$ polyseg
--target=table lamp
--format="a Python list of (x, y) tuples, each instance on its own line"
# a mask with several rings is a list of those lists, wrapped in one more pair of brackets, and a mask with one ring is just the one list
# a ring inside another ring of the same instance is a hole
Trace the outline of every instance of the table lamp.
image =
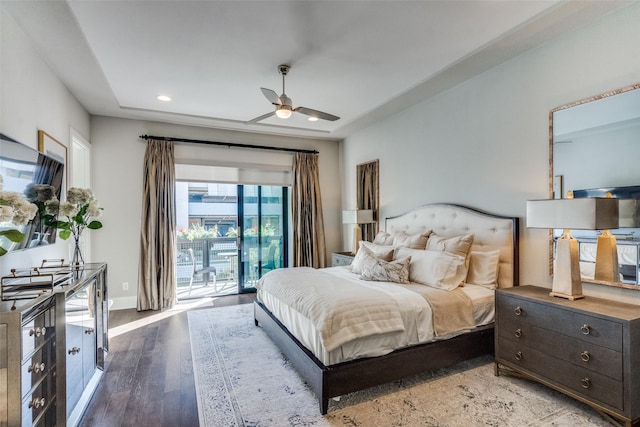
[[(605, 230), (618, 228), (619, 219), (618, 212), (618, 199), (610, 198), (567, 198), (565, 199), (541, 200), (527, 200), (526, 217), (528, 228), (551, 228), (564, 230), (562, 237), (557, 239), (553, 284), (551, 295), (572, 300), (582, 298), (582, 285), (579, 262), (578, 241), (570, 236), (570, 229), (595, 230)], [(602, 252), (615, 257), (617, 262), (617, 251), (614, 247), (614, 252), (607, 250)]]
[(357, 253), (359, 245), (359, 243), (362, 239), (362, 234), (360, 224), (374, 223), (373, 210), (343, 210), (342, 213), (342, 224), (355, 224), (354, 235), (354, 242), (352, 254)]

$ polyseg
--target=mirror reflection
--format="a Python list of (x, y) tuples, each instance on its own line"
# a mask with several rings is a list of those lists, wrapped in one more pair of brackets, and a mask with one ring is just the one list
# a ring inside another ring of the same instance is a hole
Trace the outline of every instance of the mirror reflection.
[[(1, 191), (20, 194), (27, 200), (34, 203), (46, 193), (46, 199), (53, 197), (60, 201), (64, 164), (44, 154), (32, 149), (5, 135), (0, 133), (0, 175), (2, 179)], [(1, 241), (2, 247), (8, 251), (31, 248), (46, 245), (55, 242), (56, 231), (53, 227), (46, 224), (42, 217), (46, 214), (44, 207), (38, 211), (33, 219), (24, 225), (17, 225), (10, 221), (0, 222), (0, 230), (16, 229), (25, 235), (22, 241), (16, 243), (5, 240)], [(50, 191), (39, 191), (50, 186)], [(55, 217), (58, 213), (47, 212)], [(29, 187), (33, 191), (26, 191)]]
[[(582, 280), (610, 285), (640, 289), (639, 267), (640, 235), (639, 208), (640, 190), (640, 170), (637, 160), (640, 156), (640, 84), (631, 86), (600, 95), (552, 110), (550, 116), (550, 154), (552, 198), (565, 198), (568, 192), (573, 192), (573, 197), (604, 197), (608, 195), (620, 199), (620, 228), (609, 231), (616, 237), (619, 270), (612, 281), (594, 280), (597, 236), (603, 231), (572, 231), (572, 235), (579, 240)], [(553, 237), (561, 235), (562, 230), (554, 230)]]

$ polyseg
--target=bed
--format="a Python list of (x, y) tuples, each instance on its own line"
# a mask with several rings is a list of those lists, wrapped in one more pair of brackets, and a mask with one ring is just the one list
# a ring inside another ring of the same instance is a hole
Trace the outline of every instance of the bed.
[[(380, 233), (366, 251), (361, 249), (366, 257), (373, 246), (380, 250), (385, 243), (395, 249), (393, 261), (377, 263), (386, 265), (407, 263), (405, 253), (414, 255), (408, 259), (418, 260), (422, 255), (448, 257), (446, 248), (437, 249), (438, 242), (467, 241), (469, 245), (464, 262), (465, 274), (463, 286), (436, 289), (435, 302), (431, 300), (432, 289), (427, 290), (428, 298), (415, 290), (434, 287), (413, 283), (390, 283), (378, 280), (362, 280), (366, 273), (358, 270), (360, 250), (352, 266), (321, 269), (293, 268), (270, 272), (261, 279), (254, 308), (255, 325), (262, 327), (318, 397), (320, 412), (326, 415), (331, 398), (411, 376), (418, 373), (453, 365), (466, 360), (493, 352), (493, 288), (505, 288), (518, 285), (518, 218), (499, 216), (452, 204), (432, 204), (415, 209), (402, 215), (385, 219), (385, 232)], [(495, 271), (495, 286), (481, 286), (468, 282), (466, 274), (486, 254), (491, 254), (497, 264)], [(356, 311), (370, 304), (375, 309), (357, 317), (376, 329), (378, 333), (358, 335), (360, 326), (342, 328), (342, 300), (352, 305), (359, 298)], [(460, 324), (449, 320), (457, 317), (448, 313), (444, 317), (440, 307), (447, 307), (449, 294), (463, 300), (470, 314), (460, 315)], [(425, 235), (435, 243), (433, 248), (420, 247), (397, 249), (399, 236), (421, 236)], [(335, 331), (331, 334), (314, 322), (317, 312), (333, 321)], [(281, 283), (292, 282), (285, 293), (277, 290)], [(458, 328), (448, 329), (439, 319), (445, 318)], [(336, 307), (324, 308), (322, 302), (334, 299)], [(391, 307), (388, 314), (378, 316), (387, 305)], [(307, 305), (291, 307), (301, 300), (307, 300)], [(347, 294), (344, 298), (335, 296), (339, 289)], [(425, 326), (422, 320), (431, 318), (431, 326)], [(442, 252), (437, 256), (427, 248)], [(394, 307), (400, 307), (398, 313), (393, 312)], [(447, 271), (460, 271), (457, 267)]]

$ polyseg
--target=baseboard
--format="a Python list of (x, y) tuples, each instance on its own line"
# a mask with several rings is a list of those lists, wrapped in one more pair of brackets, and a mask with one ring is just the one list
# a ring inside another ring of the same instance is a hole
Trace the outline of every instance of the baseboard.
[(109, 298), (113, 301), (113, 305), (110, 308), (110, 310), (119, 310), (137, 308), (137, 296), (127, 296), (123, 297)]

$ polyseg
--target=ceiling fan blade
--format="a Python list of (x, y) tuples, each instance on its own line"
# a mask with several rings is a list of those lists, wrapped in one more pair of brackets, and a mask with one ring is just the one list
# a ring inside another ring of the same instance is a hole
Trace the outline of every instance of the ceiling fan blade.
[(341, 118), (331, 114), (316, 110), (304, 107), (297, 107), (292, 110), (312, 117), (316, 117), (320, 119), (331, 121), (335, 121)]
[(261, 90), (264, 95), (269, 101), (270, 102), (275, 105), (281, 105), (281, 101), (279, 96), (273, 90), (265, 88), (261, 88)]
[(249, 121), (245, 122), (245, 124), (253, 124), (263, 120), (272, 116), (275, 114), (275, 111), (273, 111), (255, 118)]

